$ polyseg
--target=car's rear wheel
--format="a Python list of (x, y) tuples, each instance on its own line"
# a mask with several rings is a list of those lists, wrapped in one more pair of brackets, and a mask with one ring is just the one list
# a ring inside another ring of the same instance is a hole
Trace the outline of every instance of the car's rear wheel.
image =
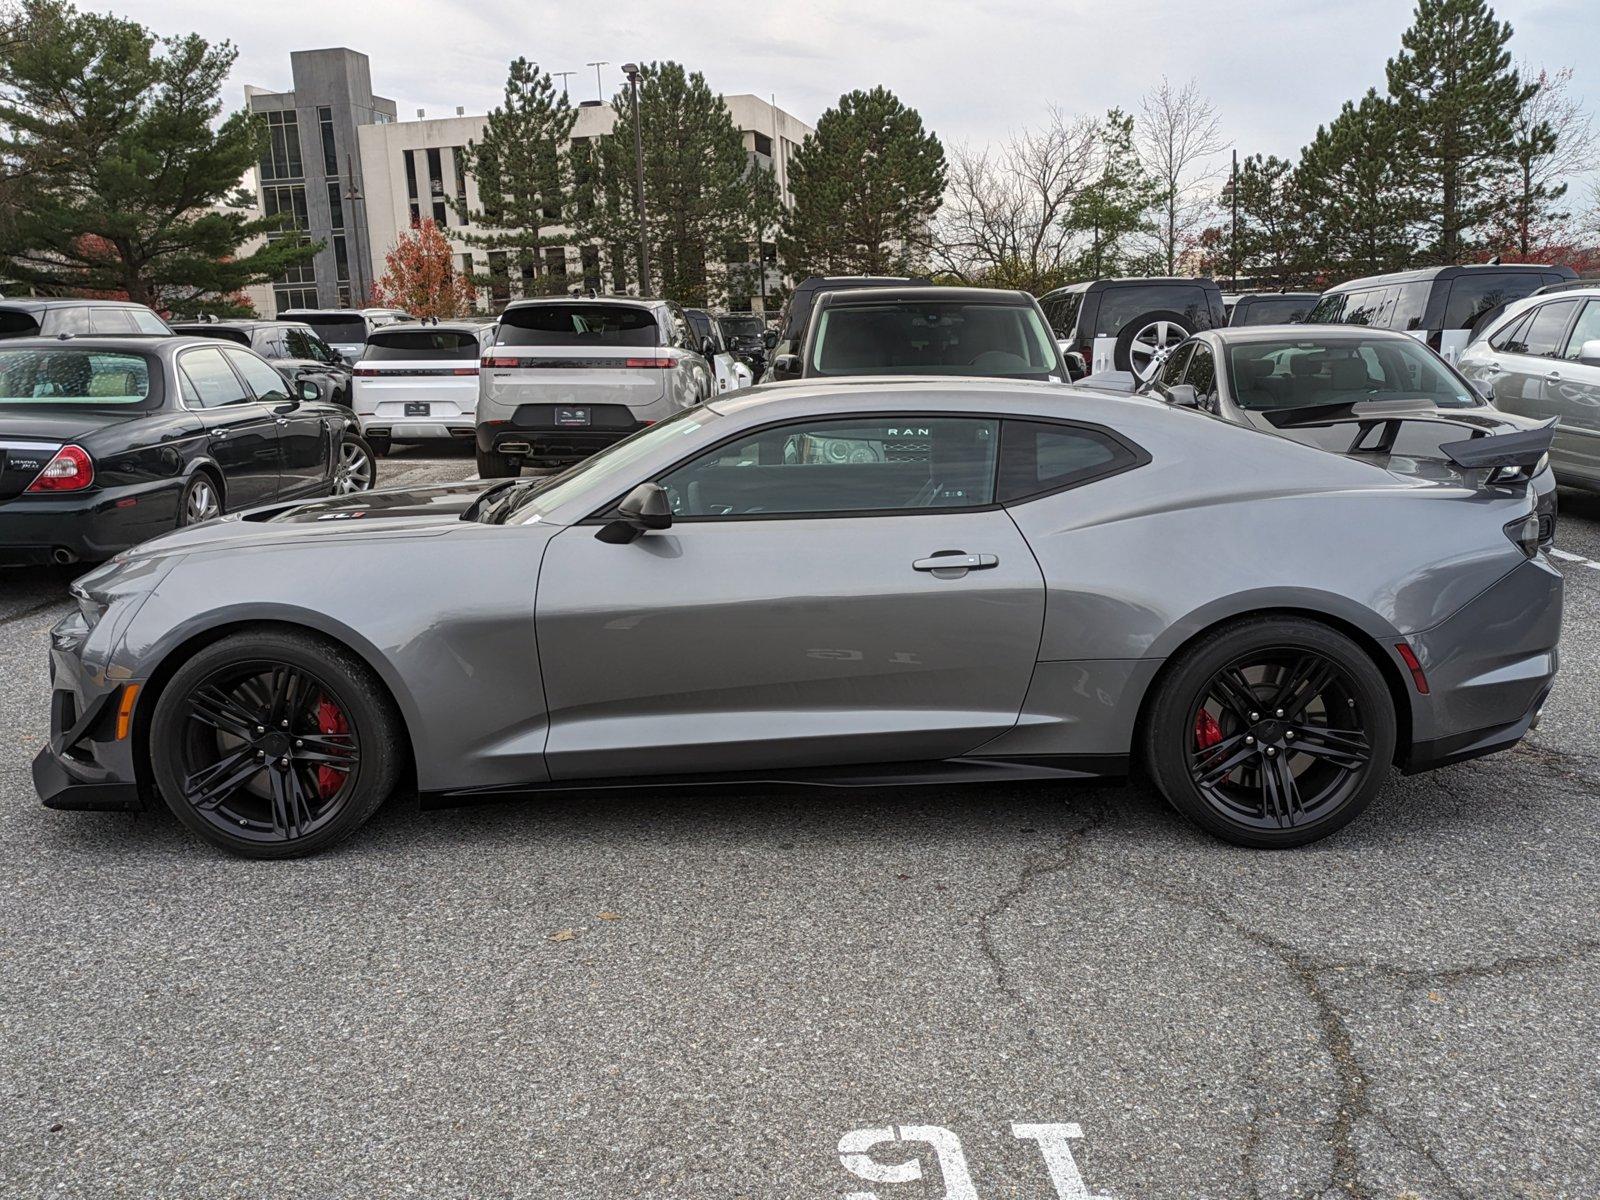
[(488, 479), (513, 477), (520, 474), (520, 463), (497, 451), (486, 451), (480, 448), (476, 452), (478, 472), (481, 478)]
[(1198, 825), (1234, 844), (1267, 848), (1292, 847), (1325, 837), (1359, 816), (1382, 786), (1393, 757), (1396, 735), (1392, 697), (1375, 663), (1348, 636), (1313, 621), (1283, 617), (1242, 621), (1212, 634), (1183, 653), (1159, 686), (1145, 727), (1145, 761), (1164, 798)]
[(372, 490), (376, 483), (377, 473), (374, 454), (366, 442), (353, 434), (346, 434), (341, 444), (333, 482), (333, 495), (348, 495)]
[(402, 755), (400, 724), (374, 674), (348, 650), (314, 637), (291, 632), (237, 633), (207, 647), (178, 669), (159, 696), (150, 729), (150, 756), (159, 792), (180, 821), (211, 844), (249, 857), (284, 858), (319, 852), (347, 836), (366, 821), (395, 787)]
[(1118, 334), (1113, 353), (1113, 366), (1118, 370), (1131, 372), (1141, 385), (1154, 379), (1173, 350), (1192, 334), (1188, 319), (1176, 311), (1156, 310), (1141, 315), (1128, 322)]
[(180, 500), (178, 522), (179, 527), (195, 525), (222, 515), (223, 505), (221, 494), (215, 479), (208, 471), (199, 470), (185, 484)]

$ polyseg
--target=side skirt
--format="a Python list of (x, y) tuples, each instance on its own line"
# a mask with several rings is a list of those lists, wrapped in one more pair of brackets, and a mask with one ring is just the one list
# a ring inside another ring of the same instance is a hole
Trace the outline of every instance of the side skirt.
[(1038, 781), (1075, 781), (1122, 778), (1129, 773), (1128, 755), (1062, 755), (1019, 758), (958, 758), (932, 761), (815, 768), (777, 772), (726, 772), (685, 775), (612, 777), (425, 792), (420, 794), (421, 808), (433, 809), (530, 798), (555, 793), (615, 793), (660, 788), (697, 788), (734, 786), (839, 788), (850, 789)]

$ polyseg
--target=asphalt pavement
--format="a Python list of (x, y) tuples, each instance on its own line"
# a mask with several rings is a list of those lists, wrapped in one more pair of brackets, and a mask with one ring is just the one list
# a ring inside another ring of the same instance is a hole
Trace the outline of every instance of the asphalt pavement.
[[(1600, 1195), (1600, 732), (1592, 700), (1600, 667), (1600, 499), (1564, 493), (1558, 560), (1568, 580), (1562, 673), (1541, 729), (1519, 750), (1392, 783), (1363, 818), (1333, 839), (1290, 853), (1247, 852), (1207, 839), (1141, 787), (1021, 785), (858, 792), (667, 792), (422, 813), (401, 798), (339, 850), (302, 863), (239, 862), (201, 846), (165, 814), (65, 814), (38, 806), (27, 765), (47, 731), (46, 630), (67, 608), (62, 570), (0, 572), (0, 1197), (614, 1197), (938, 1199), (1587, 1198)], [(470, 476), (472, 460), (401, 451), (380, 465), (384, 484)]]

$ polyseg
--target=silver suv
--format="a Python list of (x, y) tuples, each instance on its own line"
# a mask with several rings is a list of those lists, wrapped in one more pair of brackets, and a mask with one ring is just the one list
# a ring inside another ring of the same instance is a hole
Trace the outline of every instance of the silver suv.
[(1457, 360), (1458, 370), (1491, 392), (1495, 405), (1504, 411), (1531, 417), (1559, 419), (1551, 451), (1551, 464), (1559, 483), (1600, 491), (1600, 283), (1563, 289), (1514, 302)]
[(502, 313), (494, 345), (481, 362), (477, 416), (477, 455), (479, 472), (485, 479), (517, 475), (523, 465), (563, 465), (578, 461), (641, 429), (713, 396), (712, 372), (681, 307), (670, 301), (618, 297), (537, 299), (513, 302)]

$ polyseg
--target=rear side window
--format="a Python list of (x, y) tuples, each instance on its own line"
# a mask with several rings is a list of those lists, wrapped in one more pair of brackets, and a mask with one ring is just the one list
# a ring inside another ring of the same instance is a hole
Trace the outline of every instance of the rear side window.
[(511, 309), (502, 314), (497, 345), (502, 346), (649, 347), (660, 345), (660, 333), (654, 312), (642, 306), (594, 304), (562, 304), (556, 303)]
[(1102, 477), (1138, 464), (1140, 457), (1123, 444), (1099, 430), (1041, 422), (1010, 420), (1004, 422), (1000, 455), (997, 500), (1002, 503), (1014, 502)]
[(1393, 306), (1388, 316), (1387, 327), (1399, 331), (1411, 331), (1423, 328), (1423, 322), (1431, 288), (1427, 282), (1414, 282), (1396, 286), (1394, 290)]
[(1067, 339), (1071, 337), (1082, 303), (1083, 297), (1081, 292), (1073, 292), (1046, 298), (1040, 303), (1054, 335), (1060, 339)]
[(472, 334), (464, 331), (428, 329), (393, 329), (374, 333), (369, 339), (364, 361), (387, 360), (476, 360), (479, 352), (478, 339)]
[(58, 308), (46, 314), (44, 332), (49, 335), (70, 334), (90, 334), (89, 313), (87, 307)]
[(25, 311), (14, 309), (0, 309), (0, 338), (9, 338), (35, 336), (40, 332), (40, 325), (33, 316)]
[(1456, 278), (1452, 283), (1443, 321), (1444, 329), (1471, 329), (1484, 314), (1530, 294), (1545, 282), (1539, 274), (1528, 272), (1476, 272)]
[(90, 310), (90, 328), (92, 333), (102, 335), (121, 335), (136, 332), (131, 316), (126, 310), (115, 308), (96, 308)]
[(1160, 285), (1156, 286), (1115, 286), (1107, 288), (1101, 293), (1099, 307), (1095, 322), (1097, 336), (1116, 336), (1127, 325), (1141, 316), (1156, 311), (1176, 312), (1191, 331), (1210, 329), (1214, 324), (1209, 293), (1203, 288), (1180, 285)]

